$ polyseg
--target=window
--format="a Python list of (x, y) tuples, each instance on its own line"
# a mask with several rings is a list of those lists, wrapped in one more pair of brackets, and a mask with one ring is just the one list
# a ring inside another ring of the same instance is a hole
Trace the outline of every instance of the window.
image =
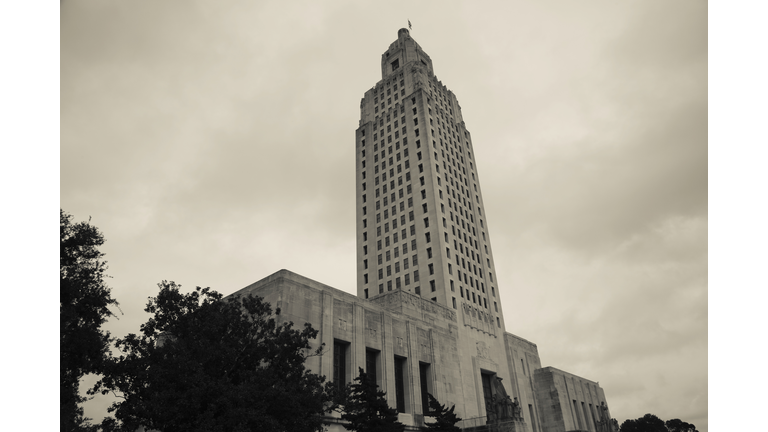
[(429, 226), (429, 218), (427, 217), (428, 218), (424, 218), (424, 224), (425, 228), (428, 228)]
[(346, 386), (347, 353), (349, 344), (339, 341), (334, 340), (333, 372), (333, 378), (334, 384), (340, 391)]
[(431, 242), (431, 238), (430, 233), (425, 233), (426, 242), (429, 243)]
[(432, 292), (435, 292), (436, 290), (436, 285), (434, 280), (430, 280), (430, 287)]
[[(398, 69), (399, 65), (399, 59), (396, 59), (395, 61), (391, 63), (392, 68), (392, 72), (393, 71), (397, 69)], [(389, 94), (389, 89), (388, 92)]]
[(429, 274), (432, 275), (434, 274), (434, 264), (430, 263), (428, 266), (429, 270)]
[(366, 351), (366, 374), (373, 384), (377, 383), (377, 367), (378, 363), (379, 351), (368, 349)]
[(407, 369), (405, 358), (395, 356), (395, 382), (396, 398), (397, 412), (406, 413), (405, 404), (405, 393), (406, 389), (404, 384), (405, 382), (405, 372)]
[[(429, 364), (420, 362), (419, 365), (420, 389), (421, 391), (421, 400), (424, 413), (428, 411), (429, 403), (428, 394), (433, 393), (432, 382)], [(433, 301), (437, 300), (433, 298)]]
[[(413, 274), (413, 278), (414, 282), (418, 282), (419, 280), (419, 274), (418, 270), (415, 270)], [(414, 260), (415, 262), (415, 259)]]

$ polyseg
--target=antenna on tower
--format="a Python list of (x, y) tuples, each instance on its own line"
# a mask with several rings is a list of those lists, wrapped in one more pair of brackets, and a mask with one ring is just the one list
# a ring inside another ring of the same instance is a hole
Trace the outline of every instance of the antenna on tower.
[(409, 30), (412, 30), (412, 26), (410, 20), (408, 20)]

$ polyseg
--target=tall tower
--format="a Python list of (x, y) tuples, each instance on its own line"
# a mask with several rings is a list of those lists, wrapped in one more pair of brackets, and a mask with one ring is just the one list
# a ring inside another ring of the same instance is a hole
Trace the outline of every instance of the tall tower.
[(361, 102), (361, 116), (356, 135), (357, 278), (358, 296), (369, 299), (393, 290), (407, 291), (456, 310), (464, 309), (465, 317), (472, 317), (486, 333), (502, 334), (505, 328), (498, 284), (471, 137), (465, 125), (457, 98), (434, 74), (431, 59), (405, 29), (399, 29), (397, 38), (383, 55), (381, 61), (382, 79), (366, 92)]

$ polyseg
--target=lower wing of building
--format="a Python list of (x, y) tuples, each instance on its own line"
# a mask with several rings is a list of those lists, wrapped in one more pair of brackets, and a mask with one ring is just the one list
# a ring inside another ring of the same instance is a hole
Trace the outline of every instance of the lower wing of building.
[[(402, 290), (394, 290), (369, 301), (288, 271), (281, 270), (233, 294), (260, 296), (280, 310), (279, 320), (301, 324), (308, 322), (320, 332), (312, 344), (315, 348), (325, 343), (325, 354), (307, 359), (309, 369), (340, 385), (352, 382), (359, 367), (374, 376), (378, 386), (386, 392), (389, 405), (398, 409), (400, 421), (412, 431), (423, 425), (428, 392), (446, 406), (456, 405), (455, 411), (463, 420), (457, 425), (466, 431), (499, 430), (519, 432), (562, 432), (571, 431), (614, 432), (603, 389), (596, 382), (550, 367), (542, 368), (536, 345), (511, 333), (501, 331), (470, 308), (455, 310)], [(330, 430), (345, 430), (339, 422), (330, 424)]]

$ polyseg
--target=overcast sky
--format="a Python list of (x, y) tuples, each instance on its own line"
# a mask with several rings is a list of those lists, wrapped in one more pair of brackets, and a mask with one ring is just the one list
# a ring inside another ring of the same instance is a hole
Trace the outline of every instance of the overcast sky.
[[(185, 291), (206, 285), (226, 295), (284, 268), (345, 291), (355, 294), (355, 130), (358, 126), (360, 98), (381, 78), (380, 59), (401, 28), (412, 22), (411, 35), (432, 58), (436, 76), (455, 93), (472, 136), (508, 330), (537, 344), (543, 366), (552, 366), (601, 383), (613, 415), (619, 422), (651, 413), (663, 419), (681, 418), (708, 432), (707, 324), (708, 176), (707, 4), (702, 1), (603, 1), (403, 2), (315, 1), (309, 2), (187, 1), (63, 1), (61, 9), (61, 207), (78, 221), (90, 219), (104, 234), (112, 292), (124, 313), (106, 325), (115, 337), (137, 331), (148, 316), (142, 309), (162, 279), (179, 282)], [(100, 420), (111, 400), (98, 398), (87, 405), (86, 414)]]

